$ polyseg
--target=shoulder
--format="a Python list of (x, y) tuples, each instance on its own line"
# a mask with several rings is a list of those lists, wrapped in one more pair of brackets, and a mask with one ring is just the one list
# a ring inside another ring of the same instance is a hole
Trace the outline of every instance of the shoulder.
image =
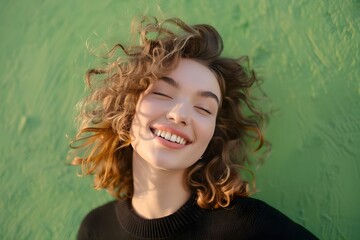
[(232, 218), (237, 218), (246, 219), (246, 221), (254, 222), (255, 219), (258, 219), (266, 216), (270, 217), (276, 215), (277, 210), (266, 203), (260, 200), (248, 197), (237, 197), (232, 200), (229, 206), (222, 208), (217, 209), (212, 213), (220, 214), (225, 217)]
[(98, 207), (92, 210), (87, 214), (83, 220), (83, 224), (84, 223), (88, 224), (97, 223), (104, 219), (104, 218), (107, 219), (113, 215), (115, 216), (115, 206), (117, 202), (118, 201), (114, 200)]
[(93, 239), (98, 233), (106, 231), (110, 227), (114, 225), (113, 223), (117, 221), (115, 210), (116, 205), (118, 201), (114, 200), (96, 208), (92, 210), (85, 216), (80, 225), (78, 232), (77, 239)]
[(243, 214), (248, 214), (257, 218), (280, 218), (287, 219), (287, 217), (279, 211), (265, 202), (261, 200), (253, 198), (247, 197), (236, 197), (232, 202), (229, 208), (233, 208)]
[(244, 215), (248, 218), (258, 230), (259, 234), (261, 229), (261, 234), (267, 237), (282, 239), (318, 239), (306, 229), (275, 208), (271, 206), (263, 201), (257, 199), (246, 197), (238, 198), (234, 199), (232, 205), (234, 209), (237, 209), (239, 216)]
[(261, 239), (317, 239), (316, 237), (303, 227), (292, 220), (284, 214), (268, 204), (260, 200), (247, 197), (236, 197), (228, 207), (218, 209), (208, 212), (207, 215), (211, 223), (218, 227), (224, 225), (224, 229), (234, 235), (250, 236), (250, 238)]

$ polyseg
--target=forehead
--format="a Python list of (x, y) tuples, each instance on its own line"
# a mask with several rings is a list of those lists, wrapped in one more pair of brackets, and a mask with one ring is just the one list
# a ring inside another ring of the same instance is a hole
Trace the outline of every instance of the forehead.
[(212, 71), (207, 67), (200, 63), (194, 60), (190, 59), (181, 59), (178, 66), (167, 76), (175, 80), (181, 88), (185, 88), (202, 91), (210, 91), (217, 95), (220, 100), (221, 93), (218, 81), (216, 77)]

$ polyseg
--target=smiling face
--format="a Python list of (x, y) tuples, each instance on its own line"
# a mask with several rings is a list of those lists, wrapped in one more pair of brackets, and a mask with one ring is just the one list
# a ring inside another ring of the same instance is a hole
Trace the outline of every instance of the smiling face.
[(193, 60), (187, 59), (181, 59), (179, 64), (176, 69), (167, 76), (152, 83), (148, 88), (140, 97), (136, 107), (136, 111), (130, 131), (132, 142), (134, 161), (146, 161), (150, 166), (158, 169), (171, 170), (176, 170), (185, 169), (191, 166), (201, 157), (208, 145), (214, 133), (217, 114), (221, 97), (220, 88), (217, 80), (214, 74), (205, 66)]

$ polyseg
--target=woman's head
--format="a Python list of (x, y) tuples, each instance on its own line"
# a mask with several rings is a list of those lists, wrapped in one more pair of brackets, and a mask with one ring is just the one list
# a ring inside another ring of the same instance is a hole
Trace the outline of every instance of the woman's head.
[(177, 67), (166, 76), (160, 78), (151, 84), (140, 97), (130, 131), (132, 140), (131, 143), (135, 156), (134, 161), (139, 159), (147, 161), (152, 167), (169, 170), (183, 170), (188, 168), (201, 158), (211, 139), (214, 133), (221, 96), (219, 84), (214, 74), (205, 66), (191, 59), (181, 59)]
[[(160, 23), (146, 19), (139, 25), (140, 44), (127, 47), (117, 44), (110, 53), (112, 57), (120, 47), (124, 54), (104, 68), (88, 70), (87, 81), (90, 88), (90, 95), (82, 102), (81, 123), (75, 142), (82, 143), (74, 148), (86, 151), (77, 151), (83, 155), (74, 159), (73, 164), (82, 164), (84, 174), (95, 174), (95, 187), (107, 189), (118, 197), (133, 194), (131, 157), (134, 149), (137, 154), (143, 152), (149, 138), (167, 133), (177, 135), (180, 144), (167, 145), (184, 149), (181, 145), (195, 142), (193, 152), (194, 159), (185, 161), (186, 175), (186, 185), (198, 194), (198, 204), (203, 207), (227, 206), (233, 194), (247, 195), (246, 184), (237, 170), (236, 166), (244, 166), (248, 159), (247, 148), (247, 138), (259, 139), (261, 147), (263, 141), (259, 127), (263, 115), (255, 110), (249, 95), (249, 90), (256, 81), (255, 73), (243, 67), (241, 63), (247, 64), (247, 58), (234, 59), (221, 57), (223, 46), (221, 37), (213, 27), (205, 24), (190, 26), (177, 19), (170, 19)], [(191, 129), (184, 127), (189, 125), (189, 113), (196, 117), (196, 128)], [(160, 107), (144, 113), (144, 105), (157, 102)], [(168, 101), (168, 91), (178, 97), (180, 91), (181, 101)], [(100, 84), (95, 84), (93, 74), (104, 76)], [(188, 88), (192, 83), (196, 90)], [(199, 74), (198, 79), (194, 78), (195, 74)], [(166, 113), (164, 109), (171, 109)], [(165, 156), (162, 151), (160, 156)]]

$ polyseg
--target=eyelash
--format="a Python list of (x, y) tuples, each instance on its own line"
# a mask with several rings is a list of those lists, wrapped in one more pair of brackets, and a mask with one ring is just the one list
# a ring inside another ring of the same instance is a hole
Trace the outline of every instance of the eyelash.
[(172, 99), (173, 98), (165, 94), (158, 92), (153, 92), (153, 94), (165, 97), (170, 98)]

